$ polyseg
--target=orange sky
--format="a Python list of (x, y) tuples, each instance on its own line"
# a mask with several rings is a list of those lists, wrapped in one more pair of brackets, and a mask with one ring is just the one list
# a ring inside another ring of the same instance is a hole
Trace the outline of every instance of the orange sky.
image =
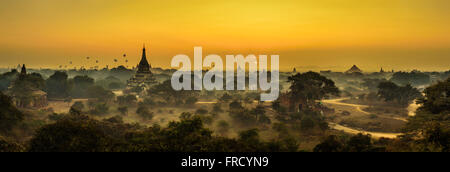
[[(275, 1), (257, 0), (230, 0), (226, 1), (202, 0), (177, 1), (173, 0), (34, 0), (1, 0), (0, 8), (0, 67), (15, 66), (19, 63), (26, 63), (32, 67), (50, 67), (55, 68), (61, 65), (71, 67), (85, 65), (93, 67), (95, 60), (99, 60), (99, 66), (125, 64), (122, 54), (127, 53), (130, 66), (137, 64), (142, 46), (145, 42), (149, 51), (148, 57), (153, 66), (167, 68), (173, 56), (177, 54), (186, 54), (193, 57), (193, 46), (203, 46), (204, 54), (213, 53), (222, 55), (229, 54), (280, 54), (280, 68), (287, 70), (296, 67), (300, 70), (316, 70), (329, 69), (341, 71), (355, 64), (367, 71), (374, 71), (380, 68), (403, 70), (419, 69), (424, 70), (450, 70), (450, 13), (448, 0), (373, 0), (369, 1), (353, 0), (281, 0)], [(119, 60), (116, 64), (113, 59)], [(73, 65), (68, 64), (73, 60)]]

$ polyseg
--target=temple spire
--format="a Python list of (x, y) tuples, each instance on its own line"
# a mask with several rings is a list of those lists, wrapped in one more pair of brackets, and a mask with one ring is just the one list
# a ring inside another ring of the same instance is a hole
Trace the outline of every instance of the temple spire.
[(142, 52), (142, 57), (140, 63), (138, 65), (138, 72), (141, 73), (150, 73), (150, 66), (148, 62), (146, 57), (146, 53), (145, 44), (144, 44)]
[(145, 45), (144, 43), (143, 48), (142, 54), (141, 63), (143, 60), (147, 61), (146, 56), (146, 50)]
[(26, 68), (24, 63), (21, 70), (21, 75), (26, 75), (27, 71), (26, 73)]

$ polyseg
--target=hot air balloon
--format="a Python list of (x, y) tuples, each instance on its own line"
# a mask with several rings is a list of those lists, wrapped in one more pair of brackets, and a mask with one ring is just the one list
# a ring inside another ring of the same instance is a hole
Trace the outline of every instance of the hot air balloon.
[(86, 59), (90, 59), (90, 57), (86, 57)]
[(98, 59), (97, 61), (96, 59), (96, 63), (99, 63)]
[(114, 62), (117, 62), (119, 60), (115, 59), (114, 58)]
[(126, 56), (126, 54), (123, 54), (124, 59)]

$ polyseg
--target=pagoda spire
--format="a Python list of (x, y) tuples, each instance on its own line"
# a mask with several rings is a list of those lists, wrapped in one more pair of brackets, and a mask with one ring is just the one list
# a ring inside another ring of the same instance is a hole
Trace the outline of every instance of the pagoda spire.
[(21, 69), (21, 75), (26, 75), (27, 71), (26, 70), (25, 64), (24, 63)]
[(141, 73), (150, 73), (150, 66), (147, 60), (146, 55), (146, 51), (145, 44), (144, 44), (142, 52), (142, 55), (141, 60), (138, 65), (138, 72)]
[(141, 62), (144, 60), (147, 61), (146, 56), (146, 51), (145, 44), (143, 44), (143, 48)]

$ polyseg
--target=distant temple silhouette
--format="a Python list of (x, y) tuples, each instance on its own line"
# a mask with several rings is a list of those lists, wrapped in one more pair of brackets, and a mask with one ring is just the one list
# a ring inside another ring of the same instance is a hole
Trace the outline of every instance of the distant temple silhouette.
[(357, 73), (361, 73), (364, 72), (355, 65), (353, 65), (350, 69), (345, 72), (345, 73), (350, 74)]
[(140, 61), (138, 65), (137, 66), (137, 71), (135, 75), (127, 81), (127, 89), (140, 88), (144, 89), (142, 90), (147, 90), (150, 86), (151, 85), (156, 83), (155, 79), (150, 69), (151, 69), (151, 65), (148, 63), (146, 53), (146, 51), (145, 44), (142, 51), (142, 56)]
[(24, 63), (21, 70), (21, 75), (26, 75), (27, 73), (26, 68)]

